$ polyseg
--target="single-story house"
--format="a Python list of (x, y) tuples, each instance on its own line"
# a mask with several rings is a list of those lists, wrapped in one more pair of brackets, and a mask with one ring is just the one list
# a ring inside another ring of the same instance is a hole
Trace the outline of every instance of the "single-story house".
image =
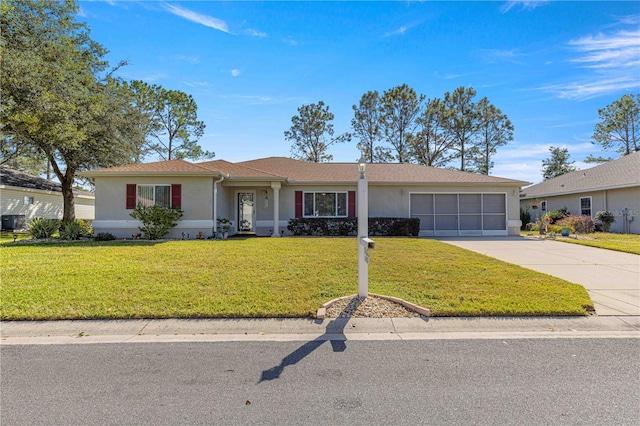
[[(61, 184), (4, 167), (0, 167), (0, 213), (2, 217), (2, 229), (12, 230), (21, 228), (32, 219), (37, 217), (41, 218), (62, 219), (64, 207)], [(94, 220), (94, 213), (95, 197), (93, 193), (86, 191), (74, 190), (76, 218)]]
[(543, 216), (547, 212), (566, 208), (571, 213), (577, 215), (588, 215), (595, 218), (598, 211), (608, 211), (614, 213), (615, 221), (610, 227), (611, 232), (640, 234), (640, 165), (640, 152), (636, 152), (586, 170), (580, 170), (568, 173), (525, 188), (521, 192), (521, 208), (531, 214), (532, 221)]
[[(137, 204), (181, 207), (185, 215), (168, 237), (181, 238), (183, 233), (193, 237), (201, 232), (206, 238), (214, 233), (217, 225), (216, 218), (226, 218), (232, 222), (232, 233), (253, 233), (263, 236), (279, 236), (288, 234), (287, 225), (291, 218), (314, 217), (357, 217), (356, 188), (360, 174), (356, 163), (311, 163), (283, 157), (272, 157), (234, 163), (222, 160), (195, 163), (179, 160), (130, 165), (89, 171), (82, 174), (95, 180), (96, 216), (93, 225), (95, 232), (109, 232), (119, 237), (130, 237), (138, 232), (139, 222), (131, 218), (130, 214)], [(368, 164), (365, 171), (369, 186), (368, 199), (369, 217), (414, 217), (420, 219), (420, 235), (518, 235), (520, 227), (518, 190), (528, 182), (406, 163), (402, 164)]]

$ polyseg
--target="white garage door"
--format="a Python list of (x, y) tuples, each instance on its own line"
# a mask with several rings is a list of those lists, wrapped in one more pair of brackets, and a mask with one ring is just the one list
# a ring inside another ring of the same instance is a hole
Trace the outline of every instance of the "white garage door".
[(411, 217), (420, 218), (420, 235), (425, 236), (491, 235), (507, 235), (506, 194), (502, 193), (455, 193), (451, 194), (439, 193), (411, 193), (410, 198), (410, 211)]

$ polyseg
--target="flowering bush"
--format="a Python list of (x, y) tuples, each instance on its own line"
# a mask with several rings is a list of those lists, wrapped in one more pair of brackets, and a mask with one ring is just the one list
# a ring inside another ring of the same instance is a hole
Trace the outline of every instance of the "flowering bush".
[(587, 215), (575, 216), (577, 215), (570, 215), (561, 220), (556, 223), (562, 228), (568, 228), (577, 233), (593, 233), (595, 230), (595, 220), (591, 217)]

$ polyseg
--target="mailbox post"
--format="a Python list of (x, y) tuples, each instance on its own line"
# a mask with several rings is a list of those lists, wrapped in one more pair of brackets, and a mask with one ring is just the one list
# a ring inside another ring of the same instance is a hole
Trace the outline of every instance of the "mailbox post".
[(358, 293), (359, 297), (364, 298), (368, 296), (368, 276), (369, 248), (373, 249), (375, 245), (374, 241), (368, 238), (368, 182), (365, 175), (366, 161), (362, 156), (358, 163), (360, 175), (357, 186), (358, 228)]

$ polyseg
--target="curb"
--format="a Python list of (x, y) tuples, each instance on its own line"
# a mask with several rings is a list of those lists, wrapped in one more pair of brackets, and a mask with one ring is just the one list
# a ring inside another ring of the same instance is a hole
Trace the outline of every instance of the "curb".
[[(390, 301), (399, 304), (403, 306), (409, 310), (417, 313), (423, 316), (428, 317), (432, 316), (432, 310), (415, 304), (411, 303), (399, 298), (371, 293), (368, 293), (368, 296), (374, 297)], [(358, 294), (351, 295), (333, 299), (323, 304), (321, 308), (317, 309), (316, 318), (321, 320), (325, 319), (326, 315), (326, 310), (332, 305), (337, 302), (341, 300), (348, 299), (352, 299), (358, 296)]]

